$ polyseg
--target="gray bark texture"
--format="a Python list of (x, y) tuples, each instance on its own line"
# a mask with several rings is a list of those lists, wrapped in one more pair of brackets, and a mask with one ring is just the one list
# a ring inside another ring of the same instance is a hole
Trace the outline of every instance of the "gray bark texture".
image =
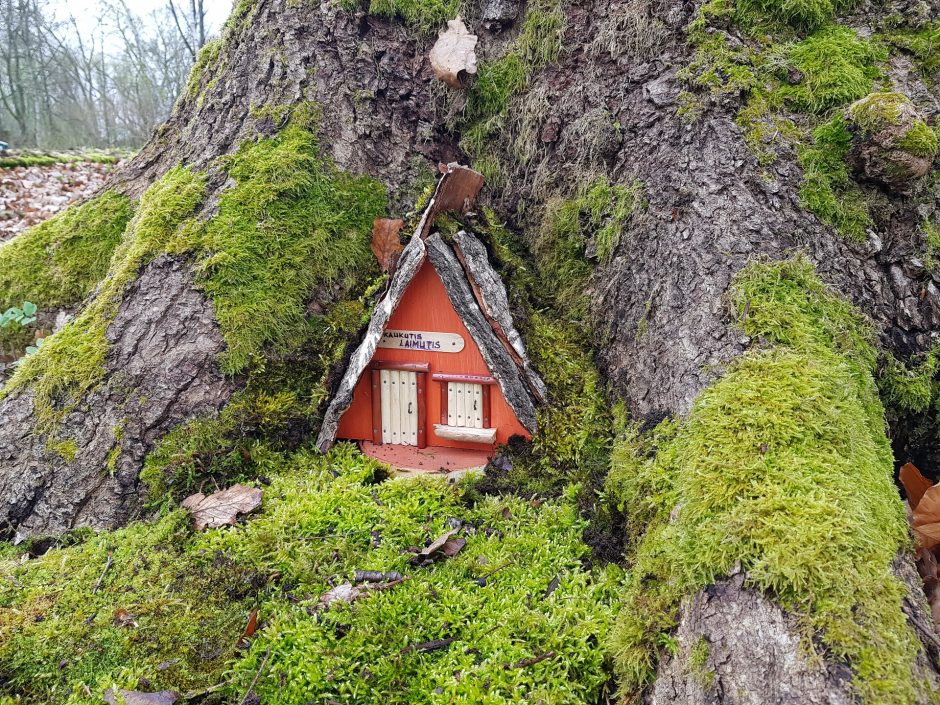
[[(641, 180), (648, 208), (631, 218), (609, 263), (598, 263), (590, 290), (601, 374), (638, 420), (687, 412), (696, 395), (748, 346), (721, 301), (735, 273), (758, 257), (783, 258), (799, 248), (807, 253), (826, 282), (872, 317), (887, 347), (903, 357), (928, 349), (940, 331), (940, 281), (924, 267), (919, 222), (940, 212), (935, 190), (915, 200), (863, 185), (881, 203), (865, 243), (846, 241), (799, 205), (801, 170), (792, 151), (769, 167), (760, 167), (733, 119), (741, 101), (733, 95), (709, 101), (700, 119), (690, 123), (677, 116), (678, 70), (691, 60), (683, 31), (697, 8), (677, 0), (615, 0), (564, 4), (565, 28), (561, 58), (536, 74), (509, 107), (514, 117), (492, 141), (510, 166), (502, 188), (483, 195), (512, 228), (532, 238), (548, 198), (568, 195), (579, 174), (604, 174), (616, 184)], [(452, 128), (467, 96), (435, 81), (426, 55), (434, 38), (420, 38), (397, 21), (344, 10), (338, 3), (259, 0), (228, 31), (217, 60), (138, 155), (115, 176), (112, 185), (134, 196), (179, 162), (215, 174), (212, 163), (247, 139), (276, 133), (279, 127), (270, 117), (259, 124), (248, 118), (258, 106), (277, 106), (311, 100), (322, 105), (321, 136), (325, 150), (342, 170), (373, 175), (390, 187), (390, 214), (401, 215), (412, 205), (412, 185), (439, 162), (465, 161)], [(195, 290), (185, 262), (164, 257), (147, 266), (130, 289), (108, 334), (112, 344), (106, 381), (71, 414), (62, 429), (80, 445), (71, 463), (49, 452), (37, 429), (28, 388), (0, 402), (0, 522), (24, 535), (63, 531), (74, 526), (114, 527), (132, 515), (139, 503), (138, 471), (153, 442), (177, 423), (221, 408), (239, 383), (220, 374), (216, 359), (223, 346), (209, 303)], [(731, 576), (686, 602), (679, 631), (680, 652), (660, 666), (659, 677), (647, 696), (650, 703), (848, 703), (847, 670), (827, 660), (819, 667), (806, 662), (793, 621), (769, 598), (743, 588), (742, 576)], [(479, 37), (480, 62), (499, 56), (518, 31), (522, 3), (500, 0), (466, 12), (465, 21)], [(940, 115), (937, 97), (908, 62), (894, 61), (889, 79), (914, 100), (920, 113), (931, 122)], [(708, 690), (689, 677), (688, 650), (701, 634), (710, 642), (714, 685)], [(873, 17), (912, 10), (898, 3), (856, 15), (850, 23), (865, 34)], [(914, 581), (911, 621), (924, 617), (921, 591)], [(103, 469), (112, 447), (120, 448), (113, 475)], [(219, 176), (209, 187), (217, 194), (226, 180)], [(935, 659), (923, 666), (935, 678)], [(923, 4), (936, 17), (937, 2)], [(447, 255), (431, 246), (432, 259)]]

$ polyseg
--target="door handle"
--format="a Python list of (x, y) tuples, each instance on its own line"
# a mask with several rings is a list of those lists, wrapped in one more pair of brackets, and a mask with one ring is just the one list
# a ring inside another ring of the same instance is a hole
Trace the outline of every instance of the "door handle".
[(412, 414), (412, 402), (409, 402), (407, 412), (409, 415)]
[(473, 409), (475, 411), (476, 411), (478, 407), (477, 406), (477, 400), (474, 400)]

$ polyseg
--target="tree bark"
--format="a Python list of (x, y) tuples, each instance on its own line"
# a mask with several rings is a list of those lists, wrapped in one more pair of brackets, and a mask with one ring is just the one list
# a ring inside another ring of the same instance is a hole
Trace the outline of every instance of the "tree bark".
[[(492, 142), (509, 166), (504, 183), (489, 192), (489, 201), (514, 229), (534, 241), (546, 200), (570, 193), (570, 184), (586, 173), (606, 174), (615, 183), (642, 182), (648, 208), (631, 219), (608, 263), (596, 263), (590, 294), (598, 362), (604, 377), (638, 420), (685, 414), (698, 393), (749, 345), (727, 314), (722, 300), (735, 273), (757, 257), (783, 258), (797, 248), (806, 251), (824, 280), (873, 318), (885, 345), (902, 357), (927, 350), (940, 328), (939, 284), (919, 260), (918, 222), (940, 207), (933, 194), (919, 201), (881, 192), (874, 227), (863, 244), (846, 241), (800, 205), (802, 172), (791, 150), (769, 168), (758, 165), (734, 120), (739, 98), (711, 100), (700, 119), (690, 123), (676, 113), (682, 86), (675, 74), (691, 60), (683, 31), (696, 9), (675, 0), (647, 4), (631, 1), (566, 4), (562, 58), (532, 76), (526, 90), (512, 100), (510, 119)], [(452, 128), (466, 98), (463, 92), (444, 89), (434, 78), (427, 57), (431, 42), (395, 21), (341, 9), (339, 4), (260, 0), (227, 30), (218, 59), (199, 80), (197, 92), (181, 96), (172, 115), (131, 162), (116, 174), (111, 185), (135, 197), (177, 163), (214, 172), (214, 159), (234, 152), (241, 142), (275, 134), (280, 126), (270, 117), (257, 124), (248, 118), (261, 106), (293, 105), (308, 99), (322, 106), (321, 134), (325, 149), (341, 170), (372, 175), (390, 187), (390, 214), (403, 215), (412, 205), (411, 187), (437, 163), (465, 159)], [(178, 423), (221, 408), (243, 380), (224, 377), (215, 360), (223, 345), (210, 303), (195, 289), (186, 262), (166, 255), (146, 267), (127, 292), (107, 336), (112, 343), (106, 379), (63, 423), (79, 450), (70, 462), (50, 452), (36, 426), (29, 388), (0, 401), (1, 518), (20, 534), (56, 533), (79, 525), (116, 526), (132, 515), (140, 495), (138, 472), (154, 442)], [(678, 630), (679, 652), (661, 663), (658, 679), (645, 697), (649, 703), (852, 703), (850, 669), (825, 658), (815, 666), (805, 660), (793, 620), (768, 596), (744, 588), (743, 575), (732, 575), (687, 600)], [(519, 28), (510, 21), (483, 23), (484, 7), (464, 18), (480, 37), (479, 52), (483, 61), (500, 55)], [(645, 44), (611, 51), (599, 41), (628, 12), (649, 23)], [(688, 675), (689, 648), (700, 634), (709, 638), (718, 679), (707, 689)], [(895, 63), (893, 79), (910, 93), (930, 96), (927, 117), (938, 117), (937, 100), (910, 65)], [(929, 620), (917, 580), (912, 580), (912, 619)], [(213, 177), (203, 216), (210, 218), (226, 179)], [(926, 635), (922, 672), (936, 679), (933, 645)], [(101, 473), (111, 449), (119, 448), (114, 474)], [(515, 158), (521, 139), (529, 149), (527, 160)], [(601, 129), (617, 122), (619, 131)]]

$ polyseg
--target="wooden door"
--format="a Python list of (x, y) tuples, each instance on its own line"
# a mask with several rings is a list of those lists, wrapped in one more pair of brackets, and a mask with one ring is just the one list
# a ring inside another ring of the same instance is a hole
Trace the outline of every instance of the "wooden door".
[(380, 371), (381, 395), (382, 443), (419, 446), (418, 432), (419, 428), (418, 391), (417, 374), (412, 371), (389, 369), (384, 369)]

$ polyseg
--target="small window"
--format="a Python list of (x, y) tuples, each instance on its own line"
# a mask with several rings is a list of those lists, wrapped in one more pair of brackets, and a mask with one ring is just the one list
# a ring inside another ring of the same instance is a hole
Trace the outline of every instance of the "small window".
[(470, 383), (448, 382), (446, 392), (448, 401), (447, 410), (448, 408), (447, 424), (451, 426), (473, 428), (483, 428), (483, 385)]
[(496, 429), (491, 427), (490, 406), (491, 389), (496, 380), (490, 377), (470, 375), (434, 374), (433, 378), (440, 383), (441, 405), (441, 424), (435, 424), (435, 435), (441, 438), (462, 442), (491, 444), (495, 442)]

